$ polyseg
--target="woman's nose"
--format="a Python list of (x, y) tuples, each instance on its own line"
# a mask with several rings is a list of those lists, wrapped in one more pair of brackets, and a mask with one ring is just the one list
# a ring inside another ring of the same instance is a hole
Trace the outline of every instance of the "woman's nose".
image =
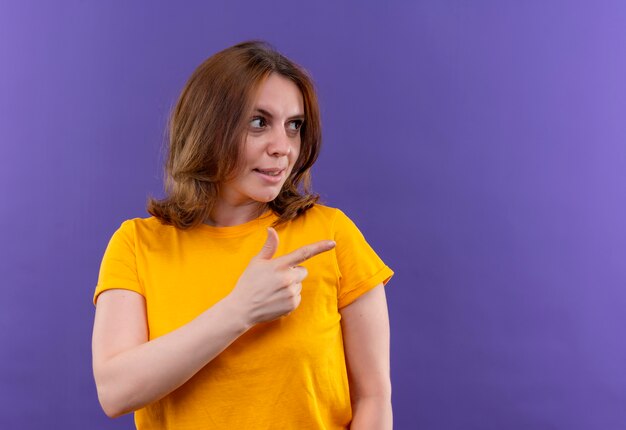
[(279, 129), (270, 136), (270, 140), (268, 144), (268, 153), (273, 156), (281, 156), (288, 155), (291, 150), (291, 143), (289, 137), (284, 129)]

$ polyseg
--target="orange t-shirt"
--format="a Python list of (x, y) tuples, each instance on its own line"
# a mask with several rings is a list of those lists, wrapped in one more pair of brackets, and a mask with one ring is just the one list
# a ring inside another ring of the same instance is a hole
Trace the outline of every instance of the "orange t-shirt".
[[(241, 336), (186, 383), (162, 399), (135, 412), (137, 429), (346, 429), (352, 417), (339, 310), (379, 284), (388, 282), (393, 273), (374, 252), (352, 221), (340, 210), (316, 204), (299, 217), (277, 228), (280, 242), (275, 258), (307, 244), (331, 238), (337, 242), (336, 249), (318, 255), (302, 264), (308, 271), (308, 277), (302, 282), (301, 305), (288, 316), (271, 322), (258, 324)], [(145, 297), (150, 340), (164, 335), (187, 323), (230, 293), (251, 258), (259, 252), (267, 236), (266, 230), (277, 218), (271, 211), (254, 220), (233, 227), (215, 227), (203, 224), (188, 231), (161, 224), (155, 217), (125, 221), (112, 237), (104, 255), (93, 302), (101, 292), (110, 289), (129, 289)]]

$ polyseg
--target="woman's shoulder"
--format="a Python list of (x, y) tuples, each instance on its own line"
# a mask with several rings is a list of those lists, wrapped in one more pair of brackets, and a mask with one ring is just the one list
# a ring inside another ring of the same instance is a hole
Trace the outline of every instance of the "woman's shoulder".
[(325, 226), (326, 228), (331, 230), (342, 229), (345, 223), (352, 224), (352, 222), (348, 216), (340, 209), (322, 204), (315, 204), (296, 220), (300, 222), (302, 227), (318, 227)]
[(306, 212), (314, 217), (322, 218), (332, 222), (339, 221), (347, 220), (351, 219), (346, 215), (346, 213), (339, 208), (329, 206), (321, 204), (316, 204)]
[(153, 216), (148, 217), (141, 217), (129, 218), (121, 222), (120, 228), (134, 228), (149, 229), (153, 230), (155, 229), (172, 228), (172, 226), (169, 226), (161, 222), (160, 220)]
[(307, 221), (319, 221), (325, 223), (333, 223), (338, 214), (343, 213), (338, 208), (316, 203), (303, 214), (302, 218)]
[(316, 203), (307, 211), (307, 213), (309, 212), (314, 213), (319, 216), (320, 215), (332, 216), (340, 209), (323, 204)]
[(316, 224), (319, 226), (323, 224), (328, 229), (335, 235), (344, 236), (361, 236), (362, 234), (354, 220), (341, 209), (320, 204), (316, 204), (306, 213), (309, 213), (309, 220), (304, 221), (310, 225)]
[(159, 219), (153, 216), (148, 217), (142, 217), (130, 218), (122, 221), (116, 232), (116, 234), (131, 236), (135, 238), (140, 237), (145, 240), (154, 237), (161, 237), (164, 235), (170, 234), (174, 232), (175, 228), (174, 226), (162, 223)]

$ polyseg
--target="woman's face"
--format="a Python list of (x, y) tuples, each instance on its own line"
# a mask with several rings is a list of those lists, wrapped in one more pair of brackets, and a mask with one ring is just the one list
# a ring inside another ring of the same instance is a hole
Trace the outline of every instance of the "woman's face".
[(293, 82), (277, 74), (272, 74), (261, 83), (253, 103), (253, 112), (248, 124), (248, 129), (241, 155), (241, 169), (235, 178), (223, 184), (220, 188), (220, 198), (229, 204), (237, 206), (256, 202), (265, 203), (275, 200), (289, 175), (299, 155), (301, 142), (300, 131), (304, 118), (303, 98), (300, 90)]

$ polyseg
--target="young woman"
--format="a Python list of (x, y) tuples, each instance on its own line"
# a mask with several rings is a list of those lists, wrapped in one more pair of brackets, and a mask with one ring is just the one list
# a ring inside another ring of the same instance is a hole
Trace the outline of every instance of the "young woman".
[(244, 42), (210, 57), (194, 72), (183, 91), (170, 120), (168, 161), (166, 167), (166, 198), (147, 203), (152, 217), (125, 221), (111, 239), (104, 255), (95, 294), (96, 313), (93, 336), (93, 366), (99, 399), (106, 414), (113, 417), (134, 411), (137, 429), (391, 429), (392, 418), (389, 367), (389, 327), (384, 285), (394, 273), (381, 261), (352, 222), (340, 210), (320, 205), (309, 189), (310, 169), (319, 154), (321, 137), (319, 111), (312, 81), (301, 68), (262, 42)]

